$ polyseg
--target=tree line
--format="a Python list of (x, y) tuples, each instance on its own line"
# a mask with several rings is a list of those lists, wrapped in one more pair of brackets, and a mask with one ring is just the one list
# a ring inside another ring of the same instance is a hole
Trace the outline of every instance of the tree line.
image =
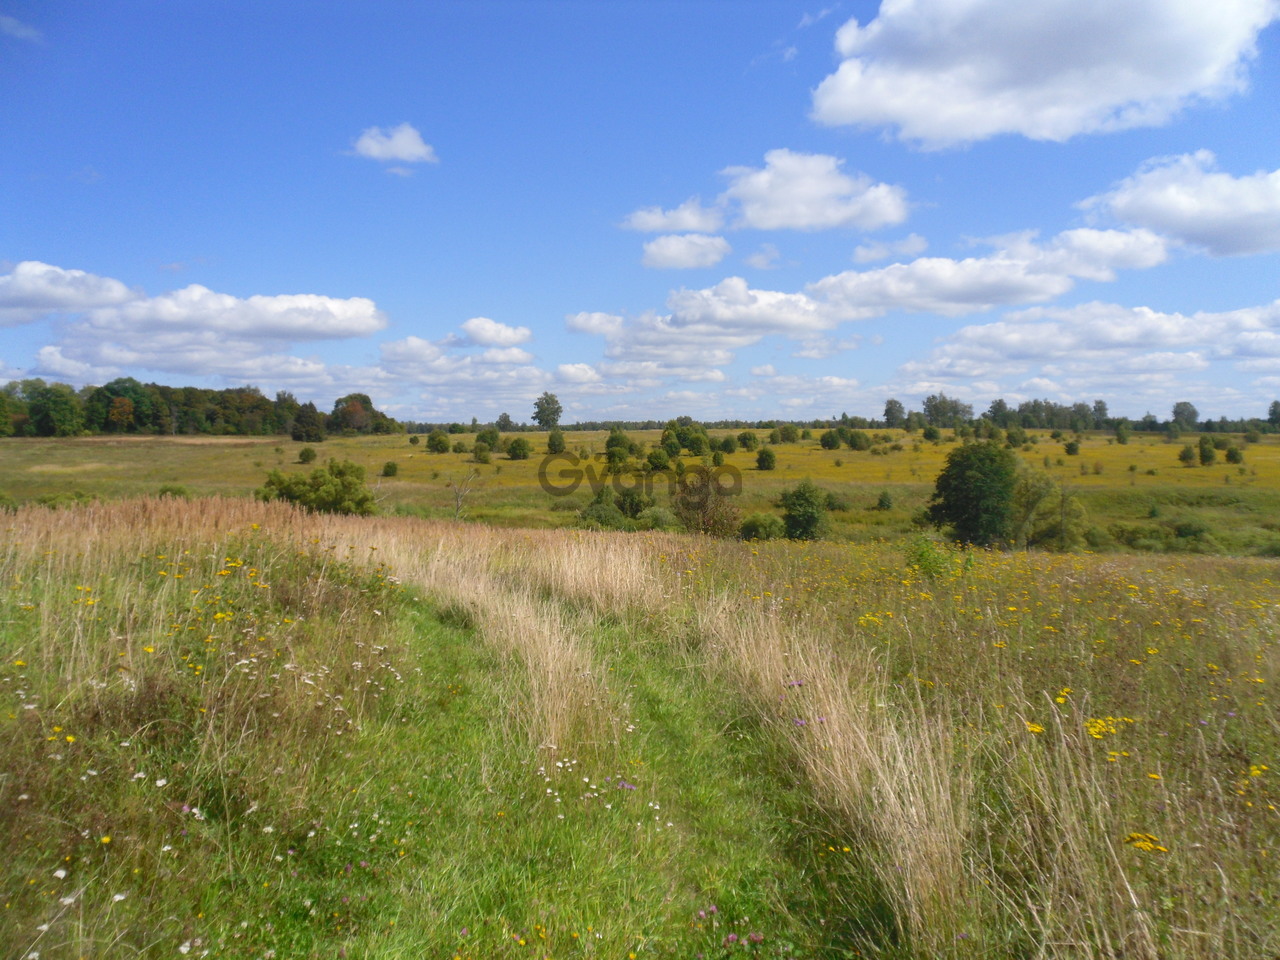
[(353, 393), (338, 399), (329, 413), (323, 413), (311, 402), (302, 403), (289, 391), (279, 391), (272, 401), (253, 385), (219, 390), (195, 387), (172, 387), (124, 377), (105, 384), (76, 389), (65, 383), (49, 383), (40, 378), (12, 381), (0, 389), (0, 436), (63, 437), (103, 434), (291, 436), (295, 439), (316, 443), (329, 434), (382, 434), (402, 431), (400, 423), (377, 410), (367, 394)]

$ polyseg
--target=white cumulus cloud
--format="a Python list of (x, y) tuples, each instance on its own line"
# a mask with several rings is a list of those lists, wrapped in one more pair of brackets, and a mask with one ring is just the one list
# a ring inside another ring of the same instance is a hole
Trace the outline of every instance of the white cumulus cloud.
[(624, 327), (624, 317), (602, 312), (588, 312), (584, 311), (566, 317), (566, 324), (569, 329), (578, 332), (609, 337), (616, 336)]
[(914, 257), (924, 252), (928, 246), (927, 239), (917, 234), (913, 233), (899, 241), (871, 243), (859, 245), (855, 250), (853, 256), (854, 261), (860, 263), (872, 262), (898, 256)]
[(716, 265), (731, 251), (731, 247), (723, 237), (700, 234), (685, 234), (660, 236), (646, 243), (643, 249), (643, 265), (650, 268), (667, 269), (683, 269), (704, 268)]
[(623, 222), (624, 227), (643, 232), (680, 231), (702, 233), (711, 233), (720, 229), (723, 224), (723, 213), (719, 208), (702, 206), (700, 198), (692, 197), (676, 208), (667, 211), (655, 206), (640, 209), (627, 216)]
[(74, 269), (66, 269), (37, 261), (24, 261), (17, 264), (8, 275), (0, 276), (0, 327), (29, 322), (47, 314), (57, 312), (75, 312), (124, 303), (143, 295), (117, 280)]
[(816, 230), (843, 227), (871, 230), (905, 221), (908, 214), (906, 192), (900, 187), (874, 181), (864, 174), (849, 175), (841, 171), (843, 161), (830, 155), (798, 153), (784, 148), (766, 152), (764, 168), (737, 166), (727, 168), (721, 172), (731, 181), (721, 198), (738, 204), (739, 214), (735, 226), (762, 229)]
[(1214, 155), (1205, 149), (1196, 153), (1153, 160), (1110, 192), (1083, 201), (1082, 208), (1103, 208), (1122, 221), (1159, 231), (1190, 245), (1201, 247), (1214, 256), (1253, 254), (1280, 250), (1280, 169), (1239, 177), (1216, 171)]
[(140, 297), (117, 306), (101, 307), (87, 312), (86, 329), (126, 335), (144, 331), (232, 334), (249, 339), (318, 340), (370, 335), (386, 327), (388, 321), (371, 299), (357, 297), (343, 299), (313, 294), (273, 295), (254, 295), (244, 299), (216, 292), (197, 283), (176, 291), (154, 297)]
[(1168, 256), (1163, 240), (1149, 231), (1098, 230), (1083, 228), (1064, 232), (1040, 245), (1030, 232), (1002, 238), (991, 256), (961, 259), (922, 258), (869, 271), (847, 271), (821, 280), (809, 286), (809, 292), (824, 300), (849, 319), (877, 316), (896, 309), (953, 316), (988, 309), (994, 306), (1043, 302), (1069, 291), (1078, 279), (1112, 281), (1117, 269), (1151, 268)]
[(438, 162), (438, 158), (432, 146), (424, 142), (419, 131), (410, 124), (406, 122), (394, 127), (385, 129), (376, 126), (365, 129), (354, 144), (354, 150), (358, 155), (381, 161), (393, 161), (405, 163)]
[(826, 125), (895, 126), (902, 138), (935, 147), (1015, 133), (1039, 140), (1063, 141), (1079, 134), (1160, 125), (1189, 103), (1228, 96), (1245, 88), (1246, 63), (1255, 55), (1256, 35), (1280, 13), (1273, 0), (1053, 0), (885, 0), (876, 18), (864, 25), (851, 19), (838, 30), (835, 47), (843, 59), (836, 72), (825, 79), (813, 93), (813, 117)]
[(530, 341), (533, 332), (526, 326), (515, 327), (484, 317), (474, 317), (464, 322), (460, 327), (471, 342), (480, 346), (511, 347)]

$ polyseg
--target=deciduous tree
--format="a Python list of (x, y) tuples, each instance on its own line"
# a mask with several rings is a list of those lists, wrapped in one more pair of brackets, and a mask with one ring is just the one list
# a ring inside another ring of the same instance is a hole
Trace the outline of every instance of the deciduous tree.
[(927, 514), (930, 521), (939, 527), (951, 526), (955, 540), (980, 546), (998, 545), (1008, 541), (1012, 533), (1012, 507), (1017, 475), (1017, 458), (1006, 446), (990, 441), (956, 447), (949, 453), (944, 467), (937, 479)]

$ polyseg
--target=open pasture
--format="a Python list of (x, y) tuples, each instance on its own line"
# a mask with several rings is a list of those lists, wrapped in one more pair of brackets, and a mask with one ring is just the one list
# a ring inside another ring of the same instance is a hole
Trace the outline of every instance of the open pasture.
[[(154, 495), (164, 487), (181, 487), (194, 496), (249, 496), (270, 470), (309, 471), (328, 458), (349, 459), (364, 466), (383, 511), (451, 519), (460, 508), (455, 486), (474, 474), (460, 507), (464, 517), (496, 525), (534, 528), (571, 526), (592, 495), (591, 474), (602, 482), (605, 432), (566, 432), (568, 450), (589, 474), (569, 496), (549, 495), (539, 483), (538, 473), (546, 450), (546, 434), (528, 433), (534, 456), (518, 462), (496, 453), (490, 464), (476, 464), (469, 453), (430, 453), (403, 435), (350, 438), (335, 437), (314, 446), (320, 459), (311, 466), (298, 463), (299, 443), (279, 438), (187, 438), (149, 437), (0, 440), (0, 492), (20, 502), (48, 496), (113, 498)], [(1213, 466), (1182, 466), (1177, 454), (1196, 434), (1169, 443), (1162, 434), (1134, 434), (1125, 446), (1102, 434), (1084, 436), (1078, 455), (1066, 455), (1063, 443), (1033, 432), (1033, 442), (1018, 452), (1028, 465), (1046, 471), (1084, 504), (1090, 524), (1103, 533), (1093, 548), (1275, 555), (1280, 549), (1280, 438), (1268, 435), (1255, 444), (1227, 434), (1245, 452), (1242, 465), (1227, 464), (1220, 450)], [(725, 456), (725, 465), (740, 471), (742, 513), (775, 510), (778, 494), (808, 476), (847, 502), (848, 509), (832, 514), (832, 538), (862, 542), (910, 534), (954, 439), (932, 444), (898, 431), (871, 431), (883, 439), (869, 451), (823, 450), (815, 439), (778, 445), (776, 470), (756, 470), (754, 454), (742, 450)], [(649, 449), (659, 440), (658, 431), (634, 431), (631, 437)], [(660, 504), (665, 501), (669, 482), (656, 476), (651, 486)], [(886, 490), (894, 503), (890, 510), (873, 509)], [(389, 460), (398, 466), (395, 477), (379, 476)], [(463, 433), (449, 438), (470, 445), (475, 436)], [(634, 476), (620, 481), (627, 486), (645, 481)], [(714, 438), (741, 431), (711, 431)], [(563, 489), (567, 482), (553, 477), (553, 484)]]

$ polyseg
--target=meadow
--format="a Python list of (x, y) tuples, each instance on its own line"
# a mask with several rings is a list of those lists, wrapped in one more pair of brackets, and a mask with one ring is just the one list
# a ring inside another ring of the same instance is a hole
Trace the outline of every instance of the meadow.
[[(490, 464), (477, 464), (469, 453), (430, 453), (404, 435), (335, 437), (314, 446), (319, 459), (310, 466), (297, 462), (304, 444), (279, 438), (149, 437), (134, 436), (63, 439), (0, 439), (0, 493), (20, 502), (45, 498), (152, 496), (174, 486), (193, 496), (251, 496), (271, 469), (307, 473), (330, 457), (364, 465), (382, 511), (431, 518), (463, 517), (497, 526), (548, 528), (572, 527), (592, 495), (589, 481), (567, 496), (549, 495), (537, 477), (546, 449), (546, 433), (527, 433), (534, 455), (516, 462), (496, 452)], [(1083, 436), (1078, 455), (1066, 455), (1063, 442), (1034, 430), (1018, 456), (1060, 483), (1084, 506), (1088, 524), (1098, 532), (1092, 550), (1280, 555), (1280, 436), (1266, 434), (1252, 444), (1239, 435), (1221, 434), (1243, 450), (1243, 464), (1228, 464), (1220, 451), (1213, 466), (1182, 466), (1177, 457), (1184, 444), (1197, 442), (1195, 433), (1171, 442), (1162, 434), (1135, 433), (1123, 446), (1103, 432)], [(738, 470), (743, 480), (737, 502), (743, 514), (777, 511), (777, 496), (807, 476), (845, 501), (849, 508), (831, 514), (831, 539), (862, 543), (917, 534), (916, 517), (928, 501), (946, 456), (958, 441), (949, 434), (936, 444), (899, 431), (870, 431), (883, 439), (867, 451), (823, 450), (815, 438), (777, 446), (777, 469), (758, 471), (754, 454), (743, 450), (725, 456), (725, 466)], [(604, 432), (567, 431), (568, 452), (603, 473)], [(659, 431), (634, 431), (629, 435), (649, 450), (658, 442)], [(659, 505), (668, 502), (666, 482), (654, 485)], [(388, 461), (397, 464), (394, 478), (379, 475)], [(875, 508), (886, 491), (893, 505), (888, 510)], [(459, 484), (468, 484), (465, 498), (455, 497)], [(739, 431), (711, 431), (713, 439)], [(473, 435), (451, 436), (470, 445)]]
[[(1271, 693), (1280, 664), (1275, 560), (1181, 555), (1061, 555), (953, 550), (933, 540), (744, 543), (670, 534), (521, 529), (406, 516), (326, 517), (240, 497), (112, 499), (54, 510), (29, 505), (0, 517), (0, 703), (0, 955), (16, 957), (470, 958), (657, 957), (1268, 959), (1280, 953), (1279, 725)], [(191, 455), (237, 460), (242, 449), (206, 445)], [(229, 487), (260, 468), (224, 469)]]

